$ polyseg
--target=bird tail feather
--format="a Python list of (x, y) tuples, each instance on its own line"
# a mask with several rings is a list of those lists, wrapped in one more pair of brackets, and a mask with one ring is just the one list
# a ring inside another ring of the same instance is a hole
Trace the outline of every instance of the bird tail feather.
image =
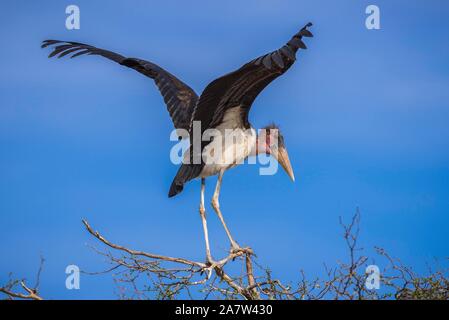
[(170, 187), (168, 196), (171, 197), (175, 196), (183, 191), (184, 185), (187, 182), (199, 176), (201, 172), (203, 166), (199, 164), (195, 165), (189, 164), (182, 164), (177, 173)]

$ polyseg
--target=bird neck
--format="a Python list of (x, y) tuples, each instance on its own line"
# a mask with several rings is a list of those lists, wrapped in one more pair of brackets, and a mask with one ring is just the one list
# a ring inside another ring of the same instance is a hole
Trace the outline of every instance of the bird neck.
[(254, 156), (256, 156), (260, 154), (267, 154), (266, 143), (265, 138), (259, 135), (257, 135), (257, 137), (255, 140), (255, 144), (253, 148), (252, 149), (251, 155)]

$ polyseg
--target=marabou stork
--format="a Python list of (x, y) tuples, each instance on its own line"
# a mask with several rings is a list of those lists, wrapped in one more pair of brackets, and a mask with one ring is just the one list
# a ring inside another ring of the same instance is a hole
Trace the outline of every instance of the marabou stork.
[[(257, 136), (251, 125), (248, 120), (248, 113), (258, 94), (270, 83), (289, 69), (296, 60), (296, 52), (300, 49), (307, 49), (301, 38), (314, 36), (308, 29), (312, 24), (308, 23), (281, 48), (250, 61), (237, 70), (212, 81), (199, 96), (187, 85), (166, 70), (151, 62), (135, 58), (128, 58), (116, 53), (82, 43), (56, 40), (44, 40), (41, 47), (54, 46), (49, 58), (56, 56), (60, 58), (68, 55), (72, 58), (83, 55), (99, 55), (133, 69), (154, 80), (163, 97), (175, 128), (179, 130), (183, 129), (191, 135), (194, 122), (200, 122), (202, 134), (208, 129), (217, 129), (225, 137), (227, 129), (242, 129), (239, 141), (221, 149), (216, 145), (223, 143), (224, 138), (200, 142), (200, 148), (195, 149), (192, 138), (190, 138), (190, 149), (194, 152), (188, 152), (171, 185), (168, 196), (173, 197), (182, 191), (185, 183), (196, 178), (201, 178), (200, 212), (206, 245), (206, 258), (209, 265), (214, 264), (210, 251), (204, 203), (205, 177), (219, 175), (212, 201), (212, 205), (222, 224), (231, 243), (231, 251), (244, 251), (233, 238), (223, 218), (219, 205), (219, 197), (224, 171), (238, 164), (250, 156), (263, 153), (272, 155), (280, 164), (294, 182), (294, 177), (283, 137), (275, 124), (264, 128), (268, 134), (263, 139), (259, 139), (262, 135)], [(216, 149), (222, 152), (222, 159), (227, 154), (233, 160), (211, 162), (206, 159)], [(195, 155), (200, 155), (200, 161), (196, 163), (192, 160)], [(272, 137), (275, 132), (274, 139), (267, 138)]]

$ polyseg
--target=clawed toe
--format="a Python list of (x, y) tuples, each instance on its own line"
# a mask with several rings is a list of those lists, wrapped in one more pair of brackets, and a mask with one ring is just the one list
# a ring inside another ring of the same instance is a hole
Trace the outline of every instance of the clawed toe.
[(218, 267), (219, 267), (223, 266), (218, 262), (211, 259), (207, 259), (206, 264), (201, 270), (201, 273), (206, 272), (207, 278), (207, 279), (211, 279), (210, 278), (214, 269)]

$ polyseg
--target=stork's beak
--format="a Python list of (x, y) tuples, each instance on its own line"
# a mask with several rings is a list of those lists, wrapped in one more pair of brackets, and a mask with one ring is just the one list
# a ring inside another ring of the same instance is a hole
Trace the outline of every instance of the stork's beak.
[(291, 165), (287, 151), (285, 147), (279, 147), (277, 151), (277, 156), (275, 151), (274, 155), (279, 163), (294, 183), (295, 179), (294, 174)]

